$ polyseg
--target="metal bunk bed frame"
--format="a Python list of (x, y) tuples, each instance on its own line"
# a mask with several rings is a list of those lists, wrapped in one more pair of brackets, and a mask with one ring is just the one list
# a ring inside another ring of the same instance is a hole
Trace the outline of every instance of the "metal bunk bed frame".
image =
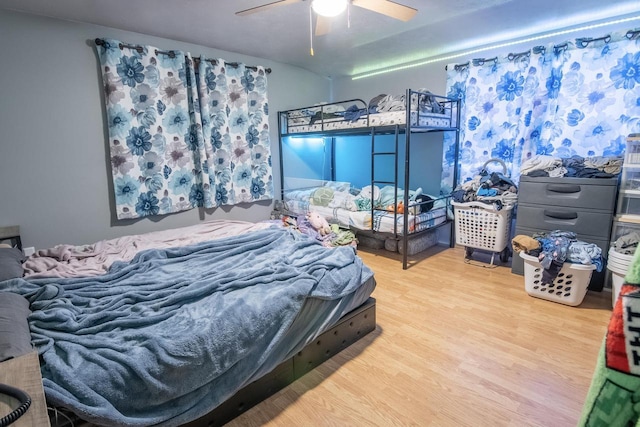
[[(377, 126), (370, 126), (370, 116), (367, 105), (362, 99), (353, 99), (320, 105), (308, 108), (320, 108), (320, 129), (309, 132), (291, 133), (283, 132), (287, 118), (289, 113), (302, 109), (297, 109), (278, 112), (280, 182), (281, 186), (281, 200), (284, 200), (284, 189), (283, 138), (294, 135), (303, 136), (317, 135), (328, 136), (362, 135), (367, 133), (366, 128), (371, 136), (371, 188), (376, 184), (394, 185), (394, 200), (398, 200), (398, 149), (400, 145), (401, 135), (404, 135), (404, 146), (405, 154), (403, 200), (404, 209), (401, 214), (394, 210), (394, 227), (393, 238), (402, 241), (402, 259), (403, 269), (408, 269), (408, 239), (419, 236), (433, 228), (409, 234), (409, 194), (411, 134), (417, 132), (423, 133), (436, 132), (455, 132), (455, 157), (453, 175), (452, 189), (457, 187), (459, 176), (458, 164), (459, 158), (460, 107), (459, 100), (443, 96), (407, 89), (405, 100), (405, 120), (404, 124)], [(417, 125), (412, 125), (412, 95), (421, 96), (426, 95), (451, 104), (451, 121), (449, 127), (437, 126), (420, 126), (418, 117), (416, 117)], [(333, 105), (340, 105), (348, 103), (361, 103), (366, 114), (366, 126), (354, 128), (325, 129), (324, 115), (327, 108)], [(375, 167), (375, 158), (379, 156), (392, 156), (394, 160), (394, 181), (376, 180)], [(376, 151), (375, 141), (377, 135), (394, 134), (395, 142), (395, 151)], [(454, 222), (448, 220), (434, 227), (450, 224), (450, 248), (455, 246), (455, 230), (453, 226)], [(373, 228), (373, 220), (375, 212), (379, 210), (374, 207), (374, 196), (372, 190), (371, 201), (371, 232), (378, 233)], [(332, 143), (331, 162), (331, 179), (335, 181), (335, 151)], [(398, 234), (397, 225), (398, 214), (403, 216), (402, 234)], [(447, 216), (451, 201), (447, 200)], [(431, 202), (422, 202), (412, 205), (417, 206)], [(450, 200), (450, 195), (442, 197)], [(390, 233), (378, 232), (384, 234)]]

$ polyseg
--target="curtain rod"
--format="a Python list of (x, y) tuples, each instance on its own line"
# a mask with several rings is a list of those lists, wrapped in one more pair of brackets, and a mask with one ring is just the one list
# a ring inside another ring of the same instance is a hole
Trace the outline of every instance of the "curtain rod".
[[(608, 44), (611, 40), (611, 35), (609, 34), (596, 38), (576, 38), (575, 43), (577, 47), (582, 49), (587, 47), (591, 42), (602, 41)], [(535, 46), (528, 51), (517, 53), (509, 53), (506, 58), (511, 61), (517, 60), (525, 56), (529, 56), (532, 52), (536, 54), (544, 54), (546, 47), (544, 46)], [(477, 58), (465, 63), (454, 65), (456, 72), (466, 68), (472, 63), (475, 65), (482, 65), (486, 62), (496, 61), (498, 58)], [(640, 38), (640, 30), (634, 29), (626, 32), (625, 37), (630, 40), (637, 38)], [(568, 43), (564, 42), (553, 46), (555, 51), (560, 51), (568, 49)], [(445, 65), (445, 70), (448, 70), (448, 65)]]
[[(139, 53), (143, 53), (144, 49), (143, 46), (137, 45), (126, 44), (121, 42), (118, 46), (121, 50), (125, 48), (136, 50)], [(171, 50), (167, 51), (161, 51), (156, 49), (155, 52), (156, 55), (161, 54), (167, 55), (171, 58), (175, 58), (175, 51)], [(238, 62), (226, 62), (225, 60), (225, 65), (230, 66), (236, 68), (240, 65)], [(95, 41), (96, 45), (105, 45), (105, 40), (100, 38), (96, 38)], [(219, 62), (215, 59), (206, 59), (206, 61), (212, 63), (210, 64), (215, 65)], [(257, 71), (258, 68), (255, 66), (245, 66), (252, 70)], [(272, 72), (271, 68), (265, 68), (265, 71), (268, 75)], [(201, 58), (193, 58), (194, 62), (199, 63)]]

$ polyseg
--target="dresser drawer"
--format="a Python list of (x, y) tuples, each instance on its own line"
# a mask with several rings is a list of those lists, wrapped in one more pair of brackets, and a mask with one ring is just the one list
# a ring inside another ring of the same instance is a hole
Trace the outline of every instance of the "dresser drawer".
[(543, 231), (556, 230), (572, 231), (581, 235), (586, 235), (608, 241), (610, 236), (610, 231), (613, 217), (612, 213), (607, 213), (599, 211), (569, 208), (562, 206), (535, 206), (519, 204), (517, 215), (517, 227)]
[(613, 212), (617, 193), (617, 179), (591, 179), (587, 180), (574, 178), (541, 178), (535, 179), (522, 177), (519, 188), (518, 203), (537, 204), (578, 208), (587, 208)]

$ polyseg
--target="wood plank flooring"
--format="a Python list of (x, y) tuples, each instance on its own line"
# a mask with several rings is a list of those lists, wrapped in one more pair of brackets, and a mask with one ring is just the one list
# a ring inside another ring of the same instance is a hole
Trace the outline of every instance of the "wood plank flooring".
[[(464, 250), (437, 247), (415, 257), (410, 268), (403, 271), (399, 257), (362, 248), (358, 253), (375, 272), (378, 283), (373, 295), (377, 300), (377, 326), (376, 330), (302, 378), (231, 422), (228, 426), (539, 426), (549, 427), (576, 426), (611, 312), (611, 293), (589, 292), (581, 306), (572, 307), (531, 297), (524, 291), (524, 277), (511, 273), (510, 267), (502, 266), (492, 269), (463, 263)], [(484, 265), (482, 254), (475, 253), (476, 264)]]

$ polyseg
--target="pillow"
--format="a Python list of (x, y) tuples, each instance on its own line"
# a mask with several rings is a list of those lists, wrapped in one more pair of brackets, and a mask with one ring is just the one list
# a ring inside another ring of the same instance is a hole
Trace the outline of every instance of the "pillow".
[(12, 292), (0, 291), (0, 362), (29, 353), (33, 350), (31, 343), (31, 336), (27, 319), (31, 312), (29, 307), (29, 303), (25, 298), (18, 294)]
[(381, 191), (379, 187), (374, 185), (374, 186), (369, 185), (364, 187), (363, 187), (359, 195), (359, 197), (363, 198), (367, 198), (371, 200), (372, 196), (372, 192), (373, 194), (373, 200), (375, 205), (379, 204), (380, 200)]
[(437, 208), (446, 207), (447, 205), (447, 199), (441, 195), (438, 196), (434, 195), (428, 195), (434, 202), (432, 207), (433, 209)]
[(0, 248), (0, 281), (6, 280), (14, 278), (23, 277), (24, 271), (22, 264), (26, 259), (26, 258), (21, 251), (15, 248)]
[(350, 182), (349, 182), (327, 181), (324, 185), (325, 187), (329, 187), (335, 191), (341, 191), (346, 192), (350, 190), (350, 186), (351, 186)]
[(434, 201), (433, 203), (434, 198), (428, 195), (422, 194), (419, 195), (415, 197), (415, 201), (419, 203), (424, 202), (428, 202), (421, 205), (420, 206), (420, 213), (422, 213), (430, 211), (434, 206)]
[(319, 187), (312, 193), (311, 203), (317, 206), (328, 206), (333, 197), (334, 190), (329, 187)]

